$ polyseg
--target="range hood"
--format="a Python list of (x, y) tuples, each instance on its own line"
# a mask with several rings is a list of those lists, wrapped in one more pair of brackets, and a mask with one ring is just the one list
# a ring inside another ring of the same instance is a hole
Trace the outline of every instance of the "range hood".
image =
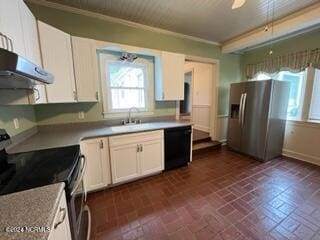
[(50, 73), (26, 59), (20, 56), (15, 53), (2, 48), (0, 48), (0, 89), (32, 89), (35, 84), (48, 84), (53, 83), (54, 76)]

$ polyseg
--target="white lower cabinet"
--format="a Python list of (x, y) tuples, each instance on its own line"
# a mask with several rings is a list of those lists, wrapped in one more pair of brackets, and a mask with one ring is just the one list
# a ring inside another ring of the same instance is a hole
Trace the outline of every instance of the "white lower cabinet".
[(159, 140), (143, 142), (141, 145), (142, 145), (142, 150), (140, 154), (141, 174), (143, 175), (147, 175), (155, 172), (162, 171), (164, 168), (164, 160), (163, 145), (163, 141), (159, 139)]
[(66, 201), (65, 193), (63, 193), (61, 197), (59, 205), (56, 213), (54, 219), (48, 239), (49, 240), (71, 240), (71, 233), (68, 215), (68, 211)]
[(111, 137), (109, 138), (111, 167), (112, 175), (112, 184), (123, 182), (150, 174), (162, 171), (164, 168), (163, 132), (161, 129), (160, 131), (156, 131), (133, 134), (129, 134)]
[(86, 165), (87, 163), (86, 171), (84, 177), (84, 183), (87, 191), (91, 191), (100, 189), (106, 187), (111, 183), (109, 155), (108, 138), (99, 138), (95, 139), (91, 139), (87, 140), (81, 142), (80, 147), (81, 145), (81, 152), (86, 158)]
[(115, 183), (126, 181), (140, 176), (140, 173), (139, 168), (140, 170), (139, 161), (139, 156), (137, 148), (137, 144), (124, 144), (126, 145), (115, 146), (110, 148), (111, 167), (112, 171), (112, 182)]

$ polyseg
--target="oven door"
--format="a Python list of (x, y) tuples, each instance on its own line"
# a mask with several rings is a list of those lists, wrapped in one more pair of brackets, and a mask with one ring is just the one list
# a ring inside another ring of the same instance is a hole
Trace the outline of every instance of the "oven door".
[(78, 172), (77, 177), (73, 185), (73, 187), (70, 193), (70, 205), (69, 205), (71, 217), (73, 237), (74, 240), (85, 240), (90, 238), (90, 234), (91, 220), (90, 211), (86, 210), (89, 208), (85, 205), (86, 201), (86, 194), (87, 194), (84, 183), (83, 179), (86, 168), (86, 159), (82, 154), (80, 157), (80, 166)]

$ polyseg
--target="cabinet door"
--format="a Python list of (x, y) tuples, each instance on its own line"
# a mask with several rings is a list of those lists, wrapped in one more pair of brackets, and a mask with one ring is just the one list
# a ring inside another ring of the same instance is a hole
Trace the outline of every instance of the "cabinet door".
[[(39, 40), (38, 35), (37, 22), (35, 18), (32, 13), (23, 1), (19, 1), (19, 7), (22, 24), (23, 33), (26, 50), (26, 55), (27, 59), (41, 67), (43, 62), (41, 60)], [(34, 93), (30, 102), (33, 104), (47, 103), (46, 90), (44, 85), (39, 84), (34, 87)]]
[(9, 37), (12, 41), (13, 45), (13, 51), (19, 55), (26, 57), (26, 53), (25, 49), (23, 32), (22, 28), (22, 24), (19, 9), (19, 2), (22, 0), (1, 0), (0, 3), (0, 32), (5, 35)]
[(124, 145), (115, 147), (110, 147), (110, 154), (112, 174), (112, 183), (117, 183), (133, 179), (140, 176), (140, 169), (138, 155), (138, 145), (136, 144), (126, 144), (128, 145)]
[(67, 207), (65, 194), (63, 193), (58, 207), (57, 210), (51, 230), (49, 235), (48, 240), (71, 240), (71, 233), (68, 215), (68, 209)]
[(95, 190), (106, 187), (111, 182), (110, 175), (110, 166), (108, 150), (108, 142), (107, 138), (96, 139), (88, 140), (81, 142), (81, 152), (85, 155), (86, 159), (87, 166), (84, 178), (84, 182), (87, 190), (90, 191)]
[(77, 94), (77, 100), (80, 102), (94, 102), (98, 101), (98, 70), (96, 49), (95, 45), (95, 41), (91, 39), (82, 38), (78, 37), (72, 37), (73, 58), (74, 64)]
[(71, 37), (70, 35), (55, 28), (42, 22), (38, 21), (38, 24), (41, 50), (43, 63), (44, 68), (50, 72), (54, 75), (54, 83), (46, 86), (47, 94), (47, 99), (49, 103), (76, 102), (75, 81), (74, 75), (72, 54), (71, 41)]
[(32, 13), (23, 1), (19, 1), (19, 8), (22, 25), (24, 43), (25, 45), (26, 55), (27, 59), (36, 64), (39, 66), (42, 66), (40, 51), (39, 41), (38, 34), (37, 23), (35, 18)]
[(141, 174), (142, 175), (146, 175), (157, 172), (162, 171), (164, 168), (164, 158), (163, 145), (163, 141), (161, 140), (154, 140), (156, 141), (152, 141), (144, 142), (141, 144), (142, 146), (140, 154)]
[(184, 67), (185, 59), (184, 55), (180, 54), (173, 53), (167, 52), (162, 52), (161, 57), (156, 59), (156, 100), (184, 100)]

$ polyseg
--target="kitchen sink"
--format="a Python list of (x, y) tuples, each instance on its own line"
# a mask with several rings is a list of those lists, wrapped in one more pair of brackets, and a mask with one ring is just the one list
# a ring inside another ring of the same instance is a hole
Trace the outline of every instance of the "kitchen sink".
[(148, 123), (143, 123), (141, 124), (124, 125), (123, 125), (111, 127), (111, 129), (112, 131), (117, 133), (122, 132), (130, 132), (141, 131), (145, 130), (150, 129), (151, 126), (152, 128), (152, 124)]

